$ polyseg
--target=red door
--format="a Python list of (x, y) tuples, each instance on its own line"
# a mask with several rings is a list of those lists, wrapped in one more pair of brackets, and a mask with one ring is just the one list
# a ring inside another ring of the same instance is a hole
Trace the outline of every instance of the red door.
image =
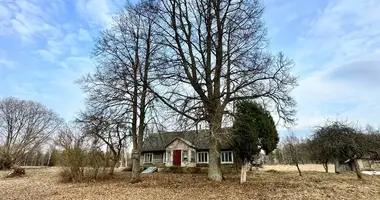
[(173, 153), (173, 165), (181, 165), (181, 150), (174, 150)]

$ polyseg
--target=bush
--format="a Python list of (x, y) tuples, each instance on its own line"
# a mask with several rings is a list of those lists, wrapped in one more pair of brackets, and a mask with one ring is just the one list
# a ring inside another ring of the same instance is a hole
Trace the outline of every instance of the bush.
[(11, 168), (12, 164), (10, 160), (11, 159), (6, 158), (8, 157), (2, 157), (1, 155), (0, 160), (0, 170), (9, 169)]
[(63, 168), (62, 172), (60, 174), (60, 178), (61, 176), (63, 182), (80, 182), (83, 180), (84, 176), (84, 170), (86, 166), (85, 156), (85, 152), (82, 148), (78, 147), (74, 147), (76, 148), (67, 148), (63, 151), (62, 152), (61, 156), (60, 163)]
[(8, 155), (0, 148), (0, 170), (9, 169), (12, 167), (11, 157)]
[(101, 151), (87, 151), (84, 149), (77, 147), (73, 149), (67, 149), (62, 152), (60, 162), (63, 167), (63, 169), (60, 174), (62, 182), (80, 182), (90, 180), (98, 180), (107, 178), (110, 176), (107, 176), (108, 172), (107, 167), (108, 169), (107, 161), (108, 157), (104, 155)]
[(186, 167), (170, 166), (172, 167), (167, 167), (165, 171), (164, 169), (165, 172), (176, 173), (201, 173), (201, 168), (199, 167)]
[(126, 167), (121, 171), (126, 172), (132, 171), (132, 167), (131, 166), (127, 166), (129, 167)]
[(80, 135), (77, 135), (69, 129), (68, 129), (61, 132), (58, 137), (56, 143), (64, 149), (60, 154), (59, 158), (59, 162), (63, 169), (60, 174), (61, 180), (63, 182), (80, 182), (88, 180), (103, 179), (107, 177), (107, 172), (109, 156), (93, 145), (90, 149), (85, 147), (89, 145), (84, 137)]

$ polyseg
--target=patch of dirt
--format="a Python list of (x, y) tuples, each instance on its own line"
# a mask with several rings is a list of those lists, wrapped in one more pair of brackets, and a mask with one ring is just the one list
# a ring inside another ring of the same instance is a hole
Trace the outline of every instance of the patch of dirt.
[[(296, 171), (281, 171), (274, 173), (268, 173), (264, 171), (255, 171), (249, 172), (246, 184), (239, 184), (239, 174), (230, 174), (226, 175), (226, 181), (218, 183), (207, 181), (207, 174), (175, 174), (162, 172), (151, 174), (142, 174), (143, 181), (135, 184), (129, 184), (130, 172), (117, 172), (111, 180), (106, 180), (97, 182), (75, 183), (60, 183), (58, 175), (61, 168), (42, 168), (38, 169), (26, 169), (27, 176), (8, 179), (0, 179), (0, 199), (96, 199), (204, 199), (356, 199), (359, 197), (362, 199), (379, 199), (380, 195), (380, 176), (364, 176), (364, 180), (360, 181), (356, 179), (356, 175), (352, 173), (340, 174), (306, 171), (304, 172), (303, 177), (299, 177)], [(0, 176), (5, 174), (8, 172), (0, 172)]]

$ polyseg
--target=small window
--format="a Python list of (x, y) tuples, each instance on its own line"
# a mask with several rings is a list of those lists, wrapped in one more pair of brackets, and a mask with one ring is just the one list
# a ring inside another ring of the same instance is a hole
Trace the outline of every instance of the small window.
[(197, 162), (200, 163), (208, 163), (208, 152), (198, 152), (197, 155)]
[(183, 151), (182, 154), (182, 160), (184, 161), (188, 161), (188, 151)]
[(191, 158), (190, 162), (195, 163), (195, 159), (196, 153), (195, 151), (191, 151)]
[(172, 161), (171, 158), (172, 160), (172, 155), (170, 151), (168, 151), (167, 154), (167, 162), (172, 162)]
[(163, 155), (163, 160), (162, 158), (164, 164), (166, 161), (166, 152), (164, 152)]
[(221, 163), (233, 163), (233, 152), (231, 151), (225, 151), (221, 152)]
[(145, 153), (144, 156), (144, 163), (152, 163), (153, 161), (153, 153)]

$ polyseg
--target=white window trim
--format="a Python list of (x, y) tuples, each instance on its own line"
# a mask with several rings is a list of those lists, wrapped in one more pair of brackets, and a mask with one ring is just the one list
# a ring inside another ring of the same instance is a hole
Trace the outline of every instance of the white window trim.
[[(185, 162), (189, 162), (189, 151), (187, 150), (182, 150), (181, 153), (181, 162)], [(187, 160), (186, 161), (184, 160), (184, 156), (183, 155), (185, 151), (187, 154)]]
[(168, 151), (164, 153), (166, 153), (166, 163), (172, 163), (172, 156), (173, 152), (172, 151)]
[[(209, 162), (209, 153), (207, 151), (204, 151), (200, 152), (196, 152), (197, 156), (196, 157), (196, 162), (202, 164), (208, 164)], [(198, 159), (200, 153), (201, 154), (205, 154), (203, 153), (207, 154), (207, 162), (199, 162), (199, 157)]]
[[(145, 153), (144, 156), (144, 163), (153, 163), (153, 153)], [(146, 157), (147, 155), (151, 155), (151, 161), (150, 162), (146, 162)]]
[[(233, 164), (234, 162), (234, 158), (233, 154), (234, 156), (233, 151), (222, 151), (221, 154), (220, 158), (221, 162), (221, 164)], [(226, 152), (231, 152), (231, 160), (233, 161), (227, 162), (222, 162), (222, 154), (224, 153), (228, 153)]]
[(166, 150), (163, 154), (163, 163), (166, 163), (166, 158), (167, 160), (166, 156), (167, 157), (166, 153), (167, 155)]

